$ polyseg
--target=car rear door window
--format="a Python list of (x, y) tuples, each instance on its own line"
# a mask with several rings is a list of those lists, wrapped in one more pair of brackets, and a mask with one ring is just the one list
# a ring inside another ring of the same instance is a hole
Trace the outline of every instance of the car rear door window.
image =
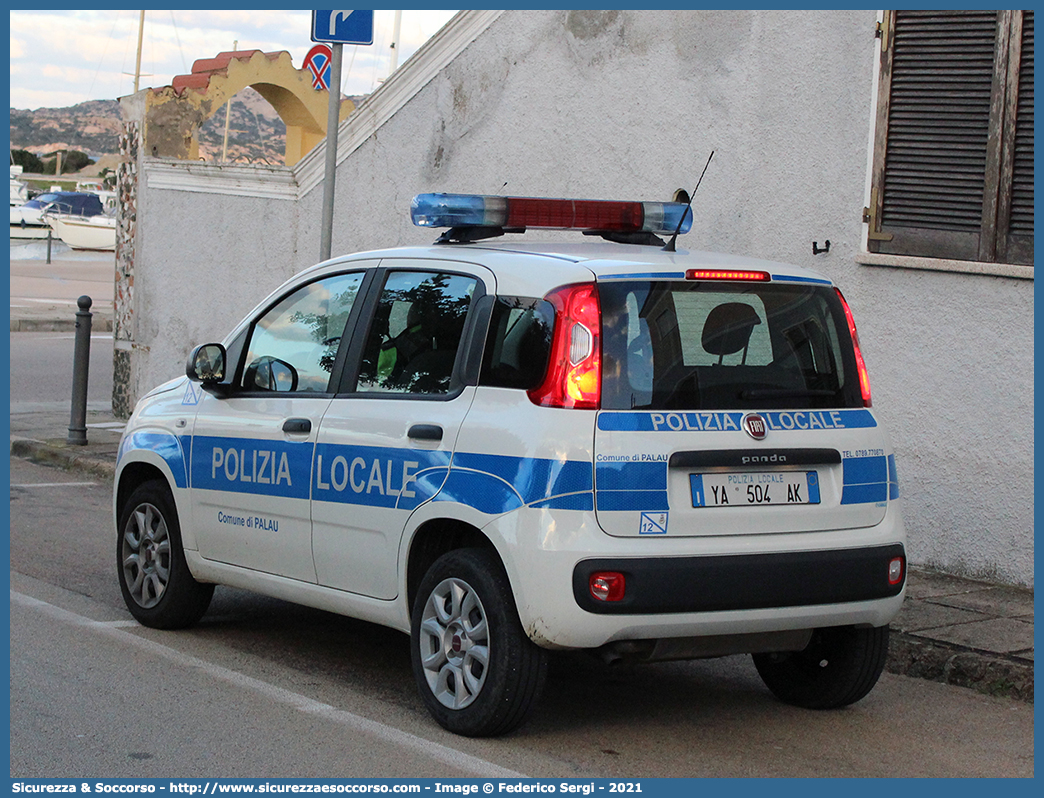
[(467, 316), (478, 282), (474, 277), (443, 272), (390, 271), (380, 294), (363, 352), (356, 391), (431, 395), (446, 394), (451, 391), (453, 371)]

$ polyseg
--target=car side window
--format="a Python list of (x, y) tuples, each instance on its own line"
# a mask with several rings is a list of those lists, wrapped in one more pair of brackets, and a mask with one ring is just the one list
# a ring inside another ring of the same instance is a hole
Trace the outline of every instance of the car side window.
[(364, 347), (357, 388), (361, 392), (381, 392), (435, 395), (448, 393), (451, 389), (452, 372), (467, 316), (478, 282), (474, 277), (438, 272), (395, 271), (388, 274), (376, 307), (368, 338)]
[(498, 297), (493, 309), (484, 353), (480, 385), (530, 390), (537, 387), (543, 379), (548, 367), (554, 323), (554, 307), (548, 300), (520, 297)]
[(288, 393), (320, 393), (328, 391), (333, 365), (348, 318), (357, 297), (364, 275), (359, 272), (331, 276), (302, 286), (278, 302), (258, 319), (251, 329), (241, 384), (244, 390)]

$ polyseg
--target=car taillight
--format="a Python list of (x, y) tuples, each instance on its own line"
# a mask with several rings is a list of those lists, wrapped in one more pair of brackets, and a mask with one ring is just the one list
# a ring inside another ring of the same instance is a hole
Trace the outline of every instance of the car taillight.
[(844, 311), (853, 345), (858, 375), (863, 402), (866, 407), (872, 406), (870, 385), (868, 373), (861, 351), (853, 315), (847, 302), (839, 289), (834, 288), (841, 301)]
[(537, 405), (563, 408), (598, 409), (600, 405), (601, 377), (601, 349), (600, 344), (601, 322), (599, 297), (596, 284), (590, 283), (563, 287), (550, 292), (545, 298), (553, 304), (556, 317), (549, 366), (542, 384), (529, 392), (530, 399)]

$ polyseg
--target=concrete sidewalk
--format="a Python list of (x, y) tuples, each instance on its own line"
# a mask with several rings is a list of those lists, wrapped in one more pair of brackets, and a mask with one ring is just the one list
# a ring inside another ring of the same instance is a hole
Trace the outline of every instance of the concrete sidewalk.
[[(906, 600), (900, 615), (893, 622), (888, 671), (967, 687), (989, 694), (1034, 702), (1033, 591), (960, 578), (914, 567), (909, 571)], [(123, 423), (114, 418), (111, 411), (96, 404), (88, 406), (86, 446), (67, 445), (69, 409), (58, 410), (51, 404), (33, 407), (22, 404), (11, 410), (11, 455), (59, 467), (88, 472), (102, 480), (113, 477)]]

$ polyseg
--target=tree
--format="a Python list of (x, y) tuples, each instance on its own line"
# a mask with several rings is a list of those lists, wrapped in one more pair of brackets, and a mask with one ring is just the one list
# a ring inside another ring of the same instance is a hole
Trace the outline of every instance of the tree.
[[(63, 151), (62, 158), (62, 174), (77, 172), (90, 165), (96, 163), (87, 154), (76, 150)], [(56, 169), (57, 161), (57, 153), (47, 156), (47, 160), (43, 166), (43, 173), (48, 174), (54, 174)]]
[(22, 166), (24, 172), (34, 174), (39, 174), (43, 172), (44, 166), (43, 162), (34, 154), (23, 149), (13, 149), (11, 155), (13, 164)]
[(76, 172), (96, 163), (86, 153), (79, 151), (73, 150), (67, 152), (63, 160), (63, 171)]

